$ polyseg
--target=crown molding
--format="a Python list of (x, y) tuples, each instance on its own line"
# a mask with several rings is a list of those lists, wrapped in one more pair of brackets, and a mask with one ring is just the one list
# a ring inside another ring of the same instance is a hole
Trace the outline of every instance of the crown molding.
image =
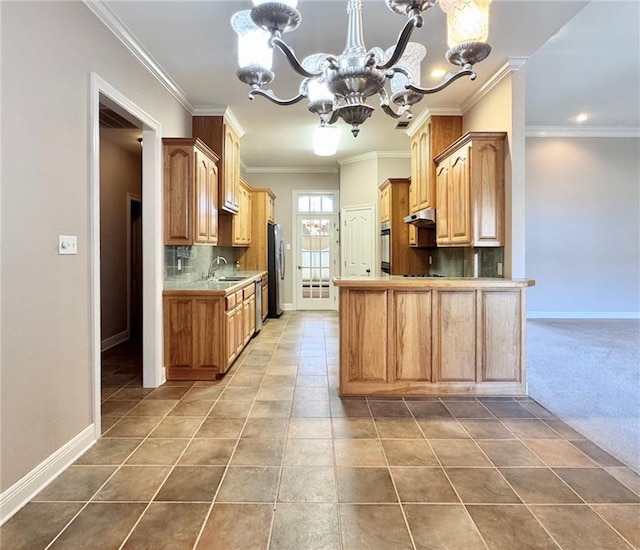
[(405, 132), (409, 137), (413, 137), (427, 120), (432, 116), (461, 116), (462, 114), (460, 107), (454, 106), (446, 106), (442, 107), (425, 108), (417, 117), (415, 117)]
[(539, 137), (543, 138), (566, 137), (588, 138), (589, 137), (620, 138), (640, 138), (640, 127), (614, 126), (593, 126), (589, 127), (563, 126), (526, 126), (525, 133), (525, 137)]
[(341, 166), (371, 160), (377, 160), (387, 158), (391, 158), (410, 159), (410, 151), (374, 151), (369, 153), (348, 157), (338, 161), (338, 164)]
[(266, 167), (261, 167), (257, 166), (255, 167), (248, 167), (244, 170), (247, 174), (260, 173), (295, 173), (299, 174), (304, 173), (310, 174), (313, 173), (338, 173), (338, 169), (335, 167), (272, 167), (274, 166)]
[(143, 47), (126, 27), (106, 4), (101, 0), (82, 0), (87, 7), (113, 34), (126, 48), (176, 99), (189, 113), (193, 112), (194, 106), (185, 93), (173, 80), (161, 66)]
[(512, 73), (520, 71), (528, 61), (529, 57), (509, 57), (502, 67), (499, 68), (481, 87), (461, 104), (461, 109), (462, 113), (465, 113), (486, 95), (506, 76)]

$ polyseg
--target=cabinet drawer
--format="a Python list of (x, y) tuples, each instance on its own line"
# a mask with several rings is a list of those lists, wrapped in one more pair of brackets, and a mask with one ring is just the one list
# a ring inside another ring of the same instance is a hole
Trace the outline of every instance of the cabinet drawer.
[(243, 290), (243, 294), (244, 300), (248, 299), (251, 296), (255, 294), (255, 283), (250, 284), (252, 285), (245, 286)]
[(228, 311), (232, 309), (236, 306), (236, 294), (234, 293), (227, 296), (226, 297), (226, 310)]
[(243, 300), (243, 291), (242, 289), (235, 292), (235, 300), (237, 305), (241, 304), (241, 303)]

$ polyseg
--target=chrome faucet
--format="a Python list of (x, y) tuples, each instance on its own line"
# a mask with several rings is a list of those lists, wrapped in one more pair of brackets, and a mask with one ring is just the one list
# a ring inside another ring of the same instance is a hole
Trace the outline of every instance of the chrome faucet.
[(222, 256), (218, 256), (211, 260), (209, 267), (207, 276), (207, 280), (215, 280), (217, 277), (216, 272), (221, 268), (221, 262), (227, 265), (227, 260)]

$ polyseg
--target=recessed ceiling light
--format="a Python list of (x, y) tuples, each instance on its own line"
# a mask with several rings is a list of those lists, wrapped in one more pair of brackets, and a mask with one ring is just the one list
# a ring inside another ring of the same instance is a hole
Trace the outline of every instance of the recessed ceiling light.
[(574, 120), (579, 123), (581, 123), (587, 121), (590, 117), (591, 116), (587, 113), (581, 113), (574, 117)]
[(430, 76), (434, 78), (440, 78), (444, 76), (445, 76), (446, 72), (444, 69), (436, 69), (431, 71)]

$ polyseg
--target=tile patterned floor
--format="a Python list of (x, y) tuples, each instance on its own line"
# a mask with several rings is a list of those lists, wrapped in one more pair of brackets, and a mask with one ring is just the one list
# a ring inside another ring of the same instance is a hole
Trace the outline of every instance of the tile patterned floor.
[(390, 549), (518, 550), (522, 549), (613, 550), (640, 548), (640, 477), (528, 398), (436, 398), (396, 400), (342, 399), (337, 397), (338, 329), (335, 314), (296, 312), (268, 322), (227, 375), (216, 383), (169, 383), (153, 391), (140, 388), (139, 365), (126, 345), (105, 354), (103, 387), (103, 438), (0, 529), (2, 549), (221, 549), (225, 550)]

